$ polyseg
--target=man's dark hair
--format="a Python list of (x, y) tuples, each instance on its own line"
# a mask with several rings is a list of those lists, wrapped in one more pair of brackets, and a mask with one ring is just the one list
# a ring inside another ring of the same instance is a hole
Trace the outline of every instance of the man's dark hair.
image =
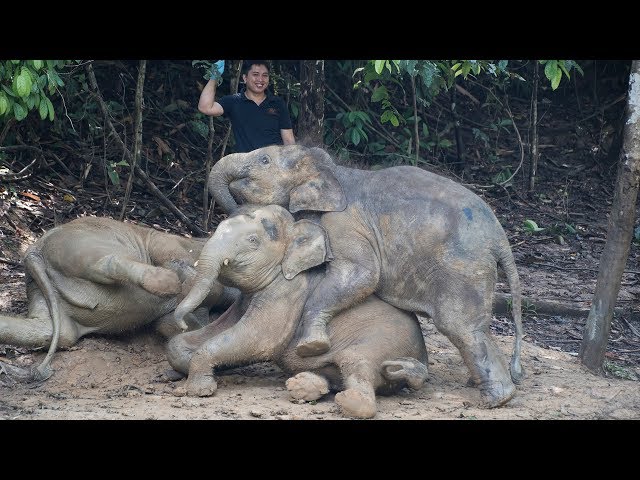
[(269, 73), (270, 73), (270, 66), (267, 60), (244, 60), (243, 63), (242, 74), (246, 76), (253, 65), (262, 65), (266, 67)]

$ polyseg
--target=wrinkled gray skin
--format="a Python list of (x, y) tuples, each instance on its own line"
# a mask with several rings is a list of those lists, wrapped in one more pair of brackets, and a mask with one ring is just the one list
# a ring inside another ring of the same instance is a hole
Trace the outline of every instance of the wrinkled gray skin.
[(239, 292), (216, 283), (199, 311), (198, 321), (190, 326), (185, 323), (175, 324), (173, 312), (179, 301), (189, 289), (195, 276), (194, 265), (207, 239), (190, 239), (157, 231), (153, 229), (107, 218), (83, 217), (51, 229), (27, 249), (24, 259), (26, 285), (29, 308), (27, 318), (0, 315), (0, 343), (29, 347), (49, 347), (48, 354), (40, 365), (32, 371), (0, 363), (0, 369), (19, 380), (42, 381), (52, 374), (49, 364), (57, 346), (70, 347), (81, 337), (90, 333), (120, 333), (156, 321), (157, 330), (167, 338), (190, 328), (197, 328), (209, 322), (209, 308), (226, 308), (239, 296)]
[[(241, 203), (281, 205), (299, 217), (321, 212), (321, 223), (328, 233), (334, 258), (327, 268), (327, 273), (306, 303), (302, 319), (304, 334), (295, 351), (302, 356), (316, 355), (327, 350), (331, 344), (325, 327), (337, 314), (373, 293), (398, 308), (431, 317), (435, 325), (459, 350), (471, 374), (471, 381), (479, 387), (486, 407), (501, 406), (512, 398), (523, 375), (520, 358), (522, 332), (521, 321), (521, 288), (512, 253), (505, 233), (489, 206), (475, 194), (453, 181), (415, 167), (401, 166), (374, 171), (368, 171), (338, 166), (324, 149), (293, 145), (265, 147), (246, 153), (231, 154), (221, 159), (210, 172), (209, 189), (219, 205), (230, 213)], [(489, 330), (498, 264), (505, 270), (512, 294), (516, 336), (510, 374)]]
[(285, 371), (296, 375), (287, 381), (287, 388), (295, 399), (315, 400), (333, 388), (341, 390), (334, 398), (346, 415), (359, 418), (370, 418), (376, 414), (375, 392), (388, 393), (407, 385), (413, 388), (421, 387), (427, 376), (427, 354), (417, 317), (391, 306), (372, 295), (356, 306), (342, 312), (336, 322), (329, 326), (332, 350), (319, 356), (302, 358), (295, 353), (294, 348), (300, 338), (299, 323), (305, 301), (324, 276), (324, 267), (309, 269), (323, 263), (331, 255), (323, 228), (307, 220), (295, 222), (291, 214), (280, 206), (268, 206), (223, 220), (202, 251), (197, 267), (198, 275), (191, 290), (175, 310), (176, 321), (182, 321), (206, 296), (214, 279), (243, 292), (241, 298), (215, 322), (198, 330), (178, 335), (167, 344), (168, 359), (173, 368), (188, 375), (185, 387), (180, 387), (176, 393), (197, 396), (210, 396), (218, 389), (212, 369), (236, 367), (264, 361), (273, 361)]

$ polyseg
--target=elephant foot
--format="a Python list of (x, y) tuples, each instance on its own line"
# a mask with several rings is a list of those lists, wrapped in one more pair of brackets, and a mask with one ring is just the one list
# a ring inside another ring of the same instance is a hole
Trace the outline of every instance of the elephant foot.
[(421, 389), (428, 377), (428, 367), (415, 358), (405, 357), (401, 357), (394, 360), (384, 361), (382, 364), (382, 374), (387, 380), (396, 381), (404, 381), (411, 388), (415, 390)]
[(217, 383), (212, 373), (203, 374), (199, 373), (192, 374), (189, 374), (185, 385), (177, 388), (174, 390), (174, 394), (177, 396), (205, 397), (212, 396), (217, 390)]
[(299, 341), (295, 349), (296, 353), (301, 357), (317, 356), (327, 352), (330, 348), (330, 341), (325, 329), (321, 330), (317, 329), (307, 336)]
[(484, 408), (496, 408), (504, 405), (515, 396), (516, 388), (512, 382), (504, 383), (495, 381), (493, 382), (486, 382), (481, 384), (480, 386), (482, 402)]
[(366, 419), (369, 418), (373, 418), (376, 414), (377, 410), (375, 397), (367, 394), (355, 388), (351, 388), (343, 391), (336, 394), (335, 401), (339, 406), (344, 414), (349, 417)]
[(311, 372), (302, 372), (286, 380), (286, 387), (291, 397), (297, 400), (311, 401), (316, 400), (329, 392), (329, 384), (326, 378)]
[(141, 285), (145, 290), (153, 294), (164, 297), (180, 294), (183, 289), (178, 276), (174, 271), (162, 268), (156, 268), (151, 271), (147, 271), (144, 275)]

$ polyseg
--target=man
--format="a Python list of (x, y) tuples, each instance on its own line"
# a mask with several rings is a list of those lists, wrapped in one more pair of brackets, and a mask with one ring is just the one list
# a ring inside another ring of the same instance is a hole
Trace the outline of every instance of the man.
[(214, 99), (219, 76), (214, 74), (221, 73), (220, 68), (224, 70), (224, 62), (220, 61), (214, 64), (218, 67), (203, 90), (200, 97), (198, 107), (199, 111), (207, 115), (216, 117), (223, 114), (230, 119), (235, 140), (235, 152), (247, 152), (269, 145), (286, 145), (295, 144), (291, 121), (286, 104), (281, 98), (274, 95), (268, 90), (269, 80), (269, 67), (265, 60), (245, 60), (243, 66), (243, 80), (246, 86), (239, 94), (222, 96), (218, 101)]

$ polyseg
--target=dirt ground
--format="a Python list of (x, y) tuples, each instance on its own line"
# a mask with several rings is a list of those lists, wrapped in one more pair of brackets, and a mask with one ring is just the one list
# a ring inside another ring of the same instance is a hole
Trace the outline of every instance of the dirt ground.
[[(121, 338), (86, 337), (69, 350), (57, 352), (53, 362), (54, 376), (40, 385), (9, 385), (6, 376), (0, 387), (0, 419), (63, 419), (67, 420), (122, 419), (154, 420), (159, 419), (282, 419), (305, 420), (344, 419), (330, 394), (316, 402), (299, 403), (290, 400), (284, 385), (288, 376), (273, 364), (265, 363), (221, 372), (218, 376), (219, 388), (215, 396), (208, 398), (176, 397), (172, 391), (185, 381), (169, 382), (164, 372), (170, 368), (163, 351), (163, 341), (152, 332), (140, 332)], [(445, 337), (438, 333), (428, 320), (422, 323), (428, 349), (430, 377), (426, 385), (418, 391), (404, 389), (392, 396), (378, 398), (377, 420), (532, 419), (640, 419), (640, 383), (636, 381), (596, 376), (580, 365), (576, 356), (569, 353), (539, 347), (528, 341), (524, 341), (523, 358), (526, 376), (514, 399), (501, 409), (479, 409), (479, 390), (465, 385), (469, 375), (457, 351)], [(27, 365), (42, 358), (42, 352), (19, 354), (17, 364)], [(510, 355), (514, 337), (497, 335), (498, 342), (506, 356)]]

